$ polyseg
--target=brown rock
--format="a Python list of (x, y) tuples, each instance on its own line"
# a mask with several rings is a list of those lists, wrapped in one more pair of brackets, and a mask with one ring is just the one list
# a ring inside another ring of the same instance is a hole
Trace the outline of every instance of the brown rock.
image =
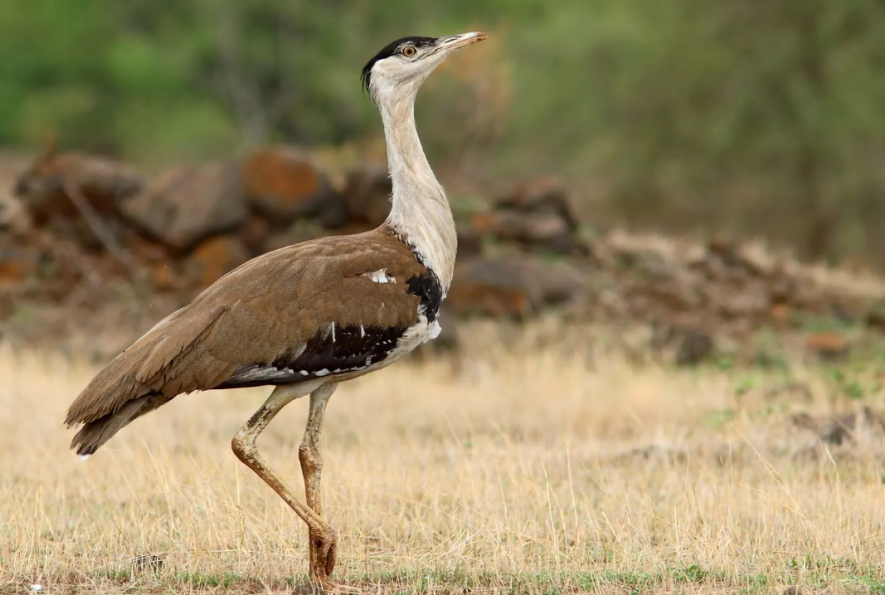
[(457, 232), (457, 259), (463, 259), (480, 255), (483, 250), (482, 237), (471, 229), (459, 226)]
[(869, 308), (864, 316), (864, 323), (867, 328), (880, 332), (885, 332), (885, 303), (881, 302), (877, 302), (869, 307)]
[(100, 156), (76, 153), (57, 154), (55, 140), (52, 140), (44, 153), (36, 158), (28, 169), (20, 174), (15, 182), (14, 191), (34, 218), (36, 223), (40, 224), (53, 217), (70, 217), (79, 213), (67, 193), (66, 188), (74, 188), (97, 214), (104, 215), (117, 213), (119, 201), (140, 191), (144, 182), (142, 177), (132, 166)]
[(521, 275), (511, 270), (499, 267), (493, 260), (478, 259), (457, 265), (453, 282), (445, 302), (453, 314), (463, 316), (475, 316), (508, 317), (516, 319), (525, 319), (531, 312), (533, 299), (529, 288), (525, 287)]
[(502, 258), (503, 264), (512, 268), (520, 274), (525, 285), (532, 288), (533, 306), (539, 308), (559, 305), (574, 301), (584, 295), (587, 286), (585, 274), (575, 267), (564, 261), (552, 261), (530, 256), (511, 256)]
[(227, 231), (236, 227), (246, 218), (247, 211), (239, 169), (231, 163), (218, 162), (195, 166), (181, 166), (170, 168), (158, 175), (144, 192), (124, 200), (120, 206), (123, 216), (129, 221), (167, 246), (178, 251), (185, 251), (209, 236)]
[(390, 212), (392, 188), (392, 183), (386, 169), (366, 167), (352, 170), (348, 174), (343, 194), (349, 222), (364, 223), (371, 227), (376, 227), (385, 221)]
[(765, 271), (758, 265), (742, 254), (739, 246), (727, 241), (714, 239), (707, 243), (705, 253), (701, 260), (692, 263), (692, 267), (703, 272), (708, 279), (725, 279), (734, 278), (745, 279), (760, 278), (766, 275)]
[(495, 233), (499, 225), (499, 216), (496, 212), (490, 211), (479, 211), (470, 215), (469, 226), (469, 233), (476, 237)]
[(714, 351), (715, 345), (713, 338), (710, 334), (702, 330), (681, 325), (665, 324), (658, 324), (653, 327), (652, 348), (669, 352), (675, 365), (682, 366), (690, 366), (699, 364), (710, 358)]
[(330, 232), (317, 225), (307, 221), (295, 221), (288, 229), (272, 233), (266, 236), (263, 245), (263, 251), (268, 252), (291, 245), (315, 239), (329, 235)]
[(176, 270), (173, 263), (165, 262), (158, 262), (149, 267), (149, 272), (152, 285), (155, 289), (162, 291), (181, 290), (184, 283), (183, 279)]
[(496, 210), (512, 210), (525, 213), (544, 214), (552, 215), (559, 219), (570, 233), (576, 232), (579, 226), (579, 222), (569, 201), (565, 187), (558, 179), (548, 176), (544, 176), (521, 184), (515, 187), (509, 195), (496, 201)]
[(135, 235), (128, 240), (127, 248), (136, 261), (142, 263), (148, 263), (167, 262), (174, 258), (173, 252), (167, 247), (142, 236)]
[(755, 320), (765, 320), (770, 312), (770, 301), (764, 286), (757, 282), (748, 282), (736, 287), (732, 287), (727, 284), (712, 290), (712, 284), (707, 284), (711, 303), (715, 304), (722, 315), (727, 318), (751, 318)]
[(567, 223), (557, 213), (541, 212), (524, 212), (507, 209), (506, 210), (475, 213), (471, 218), (471, 230), (474, 234), (493, 237), (501, 241), (512, 242), (531, 249), (541, 249), (560, 254), (576, 254), (586, 255), (590, 253), (589, 248), (573, 234)]
[(770, 315), (773, 320), (780, 322), (788, 322), (793, 313), (793, 309), (788, 304), (782, 303), (777, 303), (770, 306)]
[(473, 257), (461, 261), (456, 267), (453, 283), (446, 301), (455, 315), (503, 316), (521, 319), (544, 307), (565, 303), (582, 295), (584, 290), (583, 278), (578, 271), (564, 264), (547, 262), (529, 257), (513, 257), (493, 259), (481, 257)]
[(844, 337), (838, 334), (832, 333), (816, 333), (807, 336), (805, 339), (805, 347), (812, 353), (822, 359), (830, 361), (844, 359), (848, 354), (850, 347), (848, 340)]
[[(6, 320), (12, 317), (18, 307), (16, 300), (12, 295), (13, 292), (5, 291), (0, 294), (0, 321)], [(2, 333), (0, 333), (0, 338), (2, 338)]]
[(30, 229), (32, 224), (30, 216), (21, 201), (14, 197), (3, 189), (0, 189), (0, 232), (23, 233)]
[(638, 307), (637, 309), (644, 309), (653, 307), (658, 310), (664, 310), (671, 314), (689, 313), (699, 310), (705, 302), (705, 296), (699, 287), (693, 284), (679, 283), (674, 280), (657, 280), (653, 282), (642, 283), (632, 290), (631, 297)]
[(285, 225), (299, 217), (315, 217), (321, 219), (325, 225), (332, 226), (343, 224), (344, 212), (343, 200), (333, 190), (326, 176), (307, 153), (292, 147), (271, 146), (257, 149), (244, 160), (242, 167), (246, 197), (255, 209), (276, 225)]
[(43, 224), (42, 230), (58, 238), (67, 238), (90, 253), (97, 254), (107, 252), (108, 246), (104, 243), (107, 238), (115, 250), (134, 242), (138, 235), (126, 222), (114, 215), (99, 215), (98, 224), (99, 230), (80, 216), (62, 217), (53, 217)]
[(231, 235), (214, 237), (199, 244), (188, 258), (185, 267), (185, 277), (200, 287), (207, 287), (226, 273), (247, 261), (249, 257), (247, 249), (238, 237)]
[(41, 257), (40, 251), (32, 247), (16, 245), (8, 242), (0, 242), (0, 287), (20, 285), (30, 280), (36, 280), (39, 276)]
[(257, 215), (253, 215), (248, 217), (239, 227), (238, 234), (251, 254), (255, 255), (260, 254), (266, 251), (266, 242), (268, 237), (273, 233), (271, 223), (265, 218)]

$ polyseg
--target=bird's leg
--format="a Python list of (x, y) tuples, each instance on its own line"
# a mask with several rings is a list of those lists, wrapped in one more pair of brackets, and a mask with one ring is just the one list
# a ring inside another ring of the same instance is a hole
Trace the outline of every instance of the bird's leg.
[[(258, 436), (282, 408), (291, 401), (306, 394), (303, 388), (291, 386), (278, 386), (265, 403), (238, 432), (232, 440), (232, 448), (237, 457), (275, 491), (295, 512), (308, 526), (311, 537), (311, 553), (316, 543), (321, 551), (325, 551), (327, 561), (331, 552), (332, 565), (334, 566), (335, 534), (318, 513), (297, 498), (279, 475), (267, 465), (259, 453), (255, 444)], [(327, 578), (332, 569), (329, 565), (328, 572), (324, 572), (316, 577), (319, 581), (319, 586), (325, 589), (335, 587)]]
[[(324, 412), (329, 398), (337, 388), (337, 384), (330, 383), (322, 386), (311, 393), (309, 415), (303, 439), (299, 449), (299, 455), (304, 481), (307, 505), (322, 518), (322, 510), (320, 486), (323, 461), (322, 455), (319, 449)], [(310, 554), (310, 574), (311, 580), (320, 584), (327, 580), (334, 567), (336, 558), (336, 545), (334, 533), (331, 533), (332, 539), (317, 533), (311, 529), (309, 534)]]

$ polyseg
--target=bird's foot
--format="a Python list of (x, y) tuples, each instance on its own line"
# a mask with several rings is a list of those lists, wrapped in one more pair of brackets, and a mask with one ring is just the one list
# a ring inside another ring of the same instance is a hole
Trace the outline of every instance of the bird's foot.
[(330, 578), (335, 566), (337, 555), (337, 536), (333, 529), (327, 527), (326, 531), (316, 533), (312, 532), (309, 537), (310, 549), (310, 569), (309, 574), (311, 583), (320, 587), (326, 592), (339, 591), (341, 586), (334, 583)]

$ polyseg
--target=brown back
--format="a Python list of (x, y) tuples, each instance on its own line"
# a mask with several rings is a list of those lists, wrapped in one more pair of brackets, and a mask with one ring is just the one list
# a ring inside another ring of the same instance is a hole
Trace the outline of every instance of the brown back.
[[(90, 423), (120, 410), (128, 402), (154, 393), (164, 396), (163, 403), (180, 393), (216, 388), (240, 370), (298, 359), (315, 338), (326, 336), (335, 327), (381, 332), (385, 329), (405, 329), (415, 323), (422, 298), (410, 291), (410, 280), (430, 274), (416, 259), (409, 247), (383, 227), (363, 234), (325, 238), (291, 246), (257, 257), (224, 276), (198, 296), (192, 303), (173, 313), (129, 347), (96, 376), (69, 408), (66, 424)], [(377, 283), (365, 275), (384, 269), (395, 283)]]

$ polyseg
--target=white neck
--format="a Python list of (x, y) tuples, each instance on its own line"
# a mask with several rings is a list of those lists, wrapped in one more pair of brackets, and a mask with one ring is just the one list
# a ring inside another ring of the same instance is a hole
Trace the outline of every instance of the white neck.
[(411, 88), (400, 94), (388, 95), (379, 101), (385, 132), (389, 167), (393, 187), (391, 212), (386, 222), (412, 246), (425, 265), (438, 276), (444, 296), (448, 290), (453, 274), (457, 242), (456, 230), (451, 210), (444, 191), (434, 174), (425, 156), (416, 130), (414, 114), (414, 102), (417, 89)]

